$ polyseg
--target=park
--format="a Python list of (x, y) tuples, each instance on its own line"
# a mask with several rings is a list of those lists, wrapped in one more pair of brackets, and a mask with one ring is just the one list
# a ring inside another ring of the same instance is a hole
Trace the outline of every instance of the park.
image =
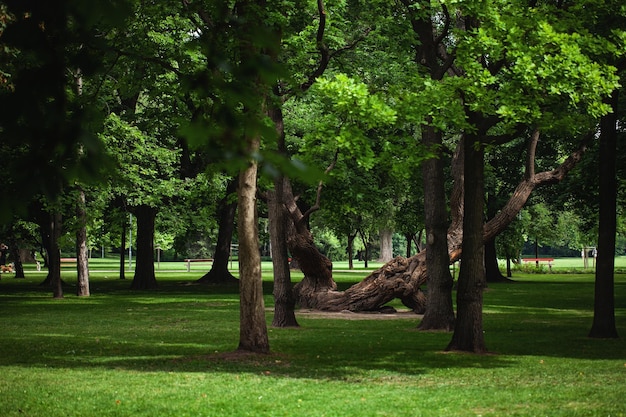
[(185, 0), (166, 2), (134, 0), (0, 1), (0, 140), (2, 197), (0, 203), (0, 416), (110, 415), (521, 416), (625, 416), (626, 349), (623, 340), (626, 299), (626, 164), (625, 139), (626, 9), (620, 0), (449, 0), (347, 1)]

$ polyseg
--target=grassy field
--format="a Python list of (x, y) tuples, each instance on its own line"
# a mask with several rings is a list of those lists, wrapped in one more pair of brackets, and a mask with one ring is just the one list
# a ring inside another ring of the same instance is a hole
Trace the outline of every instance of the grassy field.
[[(481, 356), (442, 352), (452, 336), (448, 333), (415, 331), (420, 316), (405, 313), (394, 316), (337, 314), (331, 317), (297, 312), (301, 329), (270, 329), (271, 355), (245, 356), (232, 354), (238, 343), (239, 310), (237, 288), (209, 287), (194, 284), (207, 266), (194, 265), (188, 274), (184, 263), (161, 263), (158, 273), (159, 289), (139, 293), (129, 291), (130, 280), (119, 280), (115, 261), (91, 261), (91, 298), (77, 298), (69, 285), (64, 300), (53, 300), (49, 289), (38, 286), (46, 274), (29, 269), (25, 280), (16, 280), (5, 274), (0, 283), (0, 416), (472, 416), (626, 416), (626, 275), (616, 275), (616, 313), (621, 340), (593, 340), (585, 337), (591, 325), (593, 302), (593, 277), (590, 273), (514, 274), (514, 284), (492, 284), (485, 293), (484, 324), (486, 343), (492, 354)], [(343, 272), (344, 265), (336, 264), (336, 279), (343, 288), (361, 279), (368, 271)], [(271, 272), (264, 272), (268, 324), (272, 317)], [(71, 285), (76, 274), (69, 268), (63, 271), (64, 279)]]

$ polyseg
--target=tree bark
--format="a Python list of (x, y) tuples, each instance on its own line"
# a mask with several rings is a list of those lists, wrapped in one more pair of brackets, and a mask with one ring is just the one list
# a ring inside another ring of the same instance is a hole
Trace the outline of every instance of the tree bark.
[(22, 250), (18, 247), (18, 243), (16, 239), (10, 237), (9, 243), (9, 247), (14, 265), (14, 274), (15, 272), (14, 278), (25, 278), (25, 275), (23, 265), (23, 260)]
[(50, 214), (48, 226), (49, 225), (47, 250), (48, 256), (48, 275), (44, 283), (47, 282), (51, 285), (53, 293), (53, 298), (59, 299), (64, 297), (63, 292), (61, 276), (60, 250), (58, 242), (61, 235), (62, 221), (62, 217), (60, 213), (56, 211)]
[(136, 240), (137, 250), (135, 266), (135, 274), (131, 285), (131, 289), (139, 290), (154, 289), (158, 287), (155, 274), (154, 265), (154, 239), (155, 221), (157, 213), (157, 209), (147, 205), (139, 205), (134, 210), (137, 221), (137, 236)]
[(422, 130), (422, 142), (433, 151), (438, 152), (436, 156), (424, 162), (422, 167), (426, 237), (426, 262), (425, 266), (428, 271), (428, 297), (424, 317), (417, 329), (422, 330), (438, 330), (451, 331), (454, 325), (454, 315), (451, 292), (453, 284), (453, 280), (449, 269), (450, 260), (448, 250), (447, 231), (449, 223), (447, 214), (443, 164), (441, 152), (438, 150), (442, 141), (441, 134), (428, 124)]
[[(269, 353), (269, 342), (265, 317), (258, 235), (258, 225), (256, 199), (256, 186), (257, 166), (256, 162), (251, 162), (247, 169), (240, 173), (238, 195), (239, 264), (240, 272), (240, 337), (238, 349), (258, 353)], [(253, 138), (250, 148), (250, 154), (259, 148), (259, 138)]]
[(78, 190), (78, 198), (76, 204), (76, 217), (77, 221), (76, 240), (77, 268), (77, 296), (90, 296), (89, 279), (88, 254), (87, 241), (87, 235), (86, 224), (87, 218), (85, 208), (85, 192), (79, 185)]
[(361, 241), (363, 245), (364, 249), (363, 253), (364, 267), (368, 269), (368, 264), (370, 257), (370, 237), (369, 233), (364, 232), (362, 228), (358, 232), (361, 238)]
[(617, 338), (618, 334), (616, 326), (614, 309), (615, 305), (614, 288), (614, 262), (616, 239), (617, 182), (616, 177), (617, 131), (617, 111), (618, 95), (616, 91), (611, 98), (613, 112), (601, 118), (599, 186), (599, 224), (598, 251), (595, 278), (594, 305), (594, 317), (589, 337), (596, 338)]
[(294, 293), (299, 304), (304, 308), (319, 308), (324, 307), (317, 298), (318, 294), (328, 291), (334, 291), (337, 287), (332, 277), (332, 264), (330, 260), (319, 252), (314, 243), (313, 238), (307, 226), (308, 215), (313, 211), (303, 214), (296, 203), (289, 179), (285, 179), (284, 186), (284, 203), (291, 220), (288, 224), (287, 244), (292, 257), (296, 260), (300, 269), (304, 273), (304, 278), (294, 286)]
[(406, 241), (406, 253), (405, 257), (409, 257), (412, 256), (412, 242), (415, 235), (410, 233), (406, 233), (404, 236)]
[(354, 241), (356, 238), (356, 232), (354, 233), (348, 233), (347, 240), (347, 247), (346, 249), (348, 257), (348, 266), (349, 270), (353, 270), (354, 268)]
[(486, 277), (486, 282), (510, 282), (511, 280), (507, 279), (501, 272), (499, 267), (497, 255), (495, 238), (485, 242), (484, 249)]
[(392, 244), (393, 231), (388, 228), (382, 228), (380, 231), (380, 255), (379, 262), (387, 263), (393, 259), (393, 242)]
[(283, 186), (284, 178), (280, 176), (274, 180), (275, 187), (274, 192), (269, 194), (268, 203), (268, 210), (273, 267), (274, 285), (273, 292), (275, 305), (272, 326), (277, 327), (299, 327), (295, 314), (295, 306), (296, 302), (294, 297), (290, 273), (288, 255), (286, 231), (286, 222), (288, 218), (283, 202)]
[(127, 225), (126, 220), (126, 216), (123, 216), (122, 225), (121, 239), (120, 248), (120, 253), (119, 276), (119, 280), (126, 280), (125, 273), (125, 261), (126, 239)]
[[(485, 261), (486, 280), (488, 283), (493, 282), (512, 282), (504, 276), (502, 274), (499, 267), (497, 253), (496, 241), (495, 237), (485, 242), (484, 255), (485, 253)], [(490, 218), (496, 214), (497, 214), (497, 200), (494, 195), (494, 193), (487, 191), (486, 209), (487, 217)]]
[(234, 229), (236, 211), (237, 207), (237, 200), (232, 195), (236, 193), (238, 185), (238, 178), (233, 178), (228, 182), (226, 190), (226, 195), (221, 199), (217, 211), (219, 225), (218, 236), (215, 248), (211, 270), (196, 282), (210, 284), (238, 284), (239, 280), (232, 275), (228, 268), (228, 263), (230, 258), (232, 238)]
[[(284, 203), (285, 197), (285, 178), (283, 174), (279, 174), (274, 180), (274, 193), (269, 192), (268, 205), (268, 212), (272, 253), (274, 284), (273, 292), (275, 305), (272, 326), (277, 327), (299, 327), (295, 314), (295, 299), (291, 279), (288, 254), (287, 235), (287, 224), (289, 217)], [(274, 123), (277, 134), (277, 151), (287, 159), (288, 154), (285, 142), (284, 122), (282, 110), (280, 105), (270, 103), (268, 107), (268, 115)]]
[(482, 317), (483, 297), (483, 291), (486, 285), (485, 277), (484, 258), (483, 221), (484, 197), (484, 152), (483, 147), (474, 136), (466, 136), (464, 140), (464, 179), (465, 183), (464, 198), (463, 237), (462, 247), (463, 257), (460, 267), (457, 294), (457, 316), (451, 341), (446, 349), (479, 353), (487, 352), (484, 340)]

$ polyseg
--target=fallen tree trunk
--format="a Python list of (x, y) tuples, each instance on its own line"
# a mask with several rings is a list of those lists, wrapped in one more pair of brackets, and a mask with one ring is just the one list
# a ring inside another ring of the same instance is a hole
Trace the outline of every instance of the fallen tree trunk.
[[(397, 257), (369, 275), (362, 281), (343, 291), (337, 291), (327, 263), (310, 262), (317, 256), (312, 256), (313, 249), (321, 256), (312, 244), (312, 239), (301, 239), (303, 235), (292, 229), (294, 234), (290, 240), (290, 250), (299, 263), (304, 262), (301, 269), (305, 276), (304, 280), (294, 287), (297, 302), (301, 307), (332, 311), (376, 311), (392, 300), (397, 298), (417, 313), (424, 313), (426, 296), (420, 289), (426, 282), (428, 276), (425, 261), (426, 250), (408, 258)], [(534, 152), (529, 152), (525, 176), (501, 211), (485, 224), (483, 231), (483, 242), (492, 239), (505, 229), (516, 217), (525, 204), (533, 190), (539, 186), (557, 183), (563, 179), (582, 157), (593, 134), (589, 134), (582, 142), (579, 148), (574, 152), (556, 169), (534, 174)], [(462, 230), (462, 222), (454, 221), (448, 232), (448, 247), (451, 263), (461, 258)], [(533, 148), (540, 136), (536, 131), (529, 145), (529, 150)], [(292, 217), (298, 214), (294, 203), (287, 207)]]
[(295, 289), (297, 297), (302, 307), (331, 311), (376, 311), (389, 302), (397, 298), (402, 300), (403, 304), (417, 312), (424, 312), (426, 297), (419, 287), (426, 282), (425, 251), (410, 258), (397, 257), (369, 275), (362, 281), (343, 291), (328, 289), (321, 291), (315, 290), (311, 285), (296, 285)]

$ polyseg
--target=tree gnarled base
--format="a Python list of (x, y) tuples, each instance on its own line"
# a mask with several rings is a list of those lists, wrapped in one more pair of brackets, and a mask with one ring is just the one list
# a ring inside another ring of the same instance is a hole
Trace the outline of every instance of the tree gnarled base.
[(424, 256), (419, 254), (409, 258), (397, 257), (377, 270), (368, 275), (364, 280), (343, 291), (337, 291), (336, 286), (320, 289), (318, 285), (313, 285), (313, 280), (305, 278), (293, 288), (300, 307), (329, 311), (378, 311), (387, 303), (397, 298), (401, 300), (403, 304), (417, 313), (424, 313), (427, 298), (420, 288), (426, 280), (426, 270), (424, 266), (425, 261)]

